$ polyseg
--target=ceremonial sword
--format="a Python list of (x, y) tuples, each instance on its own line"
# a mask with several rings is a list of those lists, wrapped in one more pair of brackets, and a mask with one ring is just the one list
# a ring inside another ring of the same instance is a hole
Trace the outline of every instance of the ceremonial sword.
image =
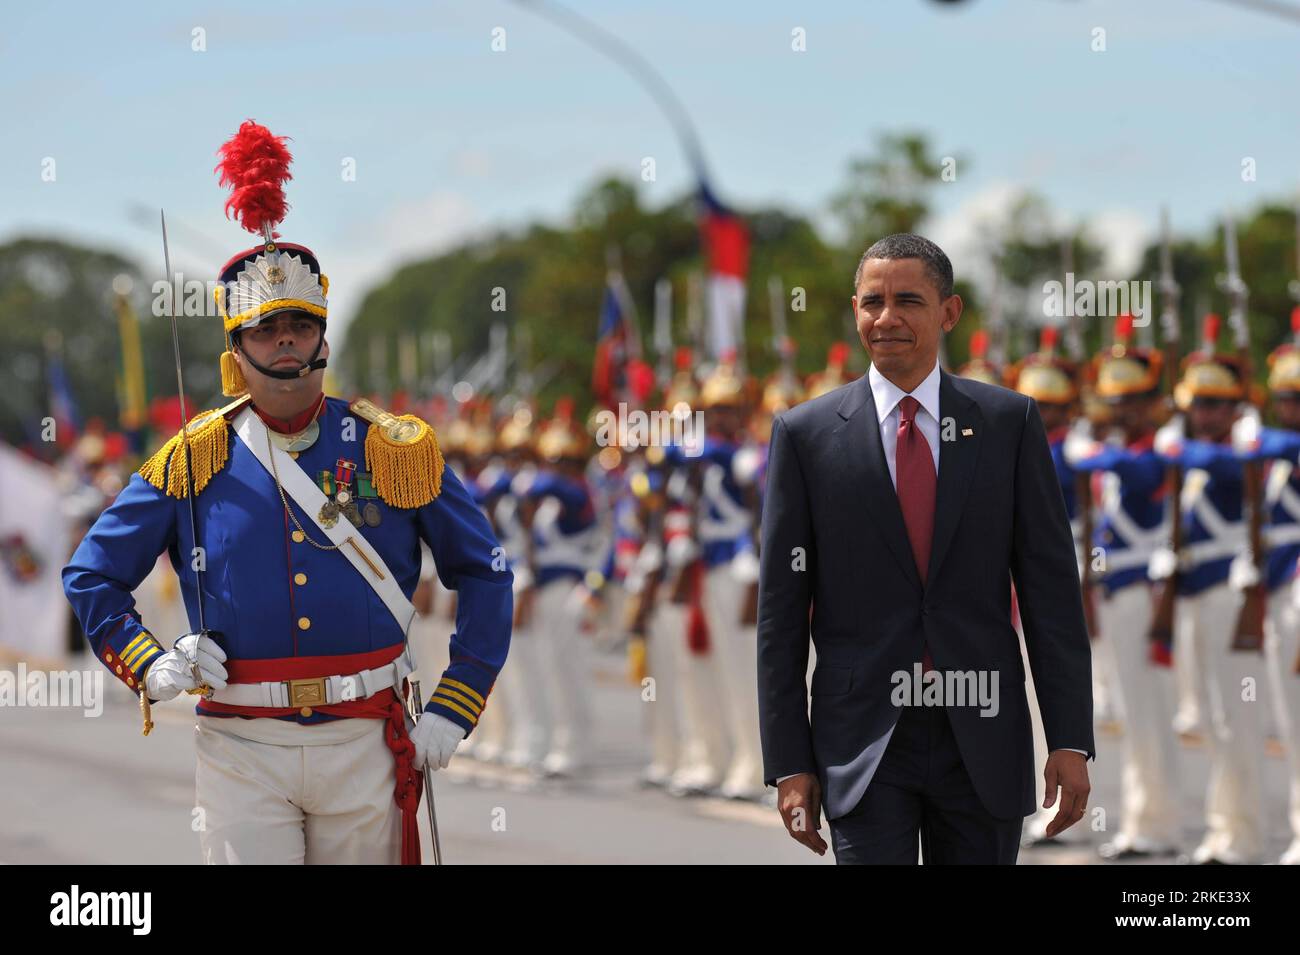
[[(434, 865), (441, 865), (442, 861), (440, 844), (431, 778), (431, 774), (426, 761), (426, 766), (422, 773), (428, 811), (430, 820)], [(418, 680), (410, 680), (412, 700), (415, 712), (415, 719), (422, 719), (424, 714)]]
[[(198, 549), (191, 453), (188, 441), (188, 426), (189, 418), (186, 404), (176, 311), (177, 288), (171, 268), (165, 213), (160, 208), (160, 218), (166, 274), (170, 290), (169, 307), (182, 427), (181, 440), (185, 463), (186, 495), (193, 548)], [(200, 635), (207, 635), (204, 611), (202, 577), (204, 560), (200, 559), (197, 565), (193, 565), (195, 576), (195, 595)], [(203, 681), (197, 659), (196, 647), (196, 659), (191, 662), (191, 671), (196, 687), (185, 692), (192, 694), (200, 694), (210, 699), (213, 689)], [(191, 559), (195, 556), (192, 550)]]

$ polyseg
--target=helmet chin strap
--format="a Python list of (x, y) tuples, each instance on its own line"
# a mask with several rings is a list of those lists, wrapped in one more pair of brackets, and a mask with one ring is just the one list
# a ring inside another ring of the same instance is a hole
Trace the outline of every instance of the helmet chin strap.
[[(328, 360), (318, 357), (324, 345), (324, 328), (319, 338), (315, 349), (308, 361), (295, 370), (274, 369), (262, 365), (252, 358), (246, 351), (241, 348), (242, 358), (261, 374), (268, 377), (281, 380), (294, 380), (305, 376), (316, 370), (325, 368)], [(233, 341), (239, 346), (238, 336)]]

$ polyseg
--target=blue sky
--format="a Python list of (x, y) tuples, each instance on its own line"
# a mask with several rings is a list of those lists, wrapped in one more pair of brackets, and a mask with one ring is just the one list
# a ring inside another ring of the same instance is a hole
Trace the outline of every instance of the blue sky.
[[(296, 164), (284, 237), (314, 247), (331, 277), (332, 316), (345, 320), (366, 288), (398, 263), (486, 230), (566, 214), (576, 195), (601, 173), (638, 174), (643, 156), (655, 157), (659, 179), (642, 187), (650, 205), (681, 194), (690, 178), (670, 128), (635, 82), (548, 22), (505, 2), (227, 3), (47, 3), (9, 7), (0, 39), (0, 109), (8, 143), (0, 153), (0, 240), (35, 232), (115, 247), (151, 269), (160, 255), (155, 210), (167, 208), (178, 263), (205, 279), (248, 238), (221, 214), (224, 197), (212, 172), (217, 147), (248, 116), (291, 138)], [(948, 245), (958, 271), (976, 268), (971, 225), (1020, 187), (1038, 190), (1067, 220), (1088, 222), (1121, 267), (1155, 230), (1160, 204), (1169, 203), (1176, 229), (1206, 230), (1228, 205), (1243, 213), (1262, 199), (1293, 196), (1300, 187), (1300, 25), (1208, 0), (973, 0), (953, 10), (929, 0), (790, 2), (567, 2), (633, 44), (665, 74), (697, 121), (720, 194), (739, 204), (778, 203), (823, 219), (849, 159), (885, 130), (924, 129), (939, 153), (967, 157), (956, 181), (938, 188), (931, 235)], [(1243, 183), (1239, 168), (1247, 155), (1257, 162), (1257, 182)], [(807, 52), (790, 50), (795, 27), (806, 30)], [(1106, 30), (1106, 52), (1089, 49), (1097, 27)], [(55, 182), (40, 179), (45, 156), (56, 161)], [(191, 50), (194, 29), (205, 30), (206, 52)], [(356, 159), (356, 181), (340, 176), (346, 157)], [(505, 29), (506, 51), (490, 49), (497, 27)]]

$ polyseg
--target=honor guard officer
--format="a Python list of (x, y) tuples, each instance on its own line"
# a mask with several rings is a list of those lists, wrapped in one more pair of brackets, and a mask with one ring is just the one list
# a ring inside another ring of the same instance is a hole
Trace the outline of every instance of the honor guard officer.
[(1278, 863), (1300, 866), (1300, 305), (1291, 313), (1292, 339), (1269, 355), (1268, 387), (1278, 428), (1262, 428), (1258, 437), (1237, 450), (1245, 460), (1267, 462), (1262, 476), (1267, 553), (1263, 581), (1267, 589), (1264, 645), (1277, 724), (1285, 746), (1289, 772), (1288, 815), (1291, 841)]
[[(63, 572), (65, 590), (98, 658), (141, 699), (149, 732), (148, 704), (187, 692), (203, 696), (198, 703), (196, 794), (202, 855), (208, 863), (419, 863), (419, 769), (445, 767), (457, 744), (477, 724), (509, 647), (512, 574), (495, 559), (491, 528), (454, 472), (444, 466), (433, 429), (415, 415), (394, 416), (365, 401), (347, 402), (323, 395), (321, 382), (330, 347), (325, 339), (328, 283), (311, 250), (275, 240), (271, 230), (285, 210), (281, 189), (290, 159), (281, 139), (249, 121), (223, 149), (222, 176), (236, 187), (229, 209), (264, 241), (231, 259), (220, 273), (220, 308), (228, 346), (221, 359), (223, 389), (233, 402), (195, 417), (147, 461), (87, 534)], [(414, 665), (405, 640), (415, 612), (409, 600), (420, 576), (420, 540), (429, 544), (442, 580), (461, 598), (449, 666), (428, 697), (425, 712), (409, 735), (403, 702)], [(165, 551), (179, 577), (192, 630), (168, 649), (136, 611), (131, 594)]]
[(989, 336), (987, 331), (981, 327), (972, 334), (969, 344), (970, 359), (956, 371), (959, 376), (998, 386), (1004, 385), (1001, 369), (987, 358), (989, 343)]
[(716, 669), (732, 753), (719, 788), (720, 795), (733, 799), (760, 800), (764, 794), (757, 696), (757, 626), (742, 625), (746, 597), (751, 595), (756, 609), (758, 569), (754, 532), (758, 521), (756, 490), (757, 455), (742, 452), (750, 409), (750, 382), (737, 371), (734, 354), (728, 352), (702, 384), (699, 405), (704, 414), (706, 437), (701, 454), (692, 467), (701, 468), (698, 537), (704, 566), (703, 597), (710, 642), (719, 664)]
[(811, 400), (829, 392), (848, 382), (851, 378), (845, 371), (849, 353), (849, 346), (843, 342), (835, 342), (828, 350), (827, 366), (822, 371), (811, 374), (806, 381), (806, 400)]
[(1205, 318), (1202, 349), (1184, 359), (1182, 377), (1174, 390), (1175, 404), (1188, 417), (1175, 416), (1156, 433), (1155, 451), (1183, 472), (1182, 504), (1184, 545), (1178, 554), (1153, 560), (1152, 575), (1158, 577), (1176, 565), (1179, 573), (1174, 652), (1176, 666), (1185, 648), (1193, 653), (1201, 708), (1209, 715), (1211, 775), (1205, 810), (1207, 832), (1191, 858), (1196, 863), (1256, 863), (1263, 853), (1261, 781), (1264, 736), (1261, 706), (1247, 688), (1267, 685), (1261, 653), (1232, 649), (1240, 597), (1228, 580), (1234, 559), (1247, 550), (1243, 503), (1243, 469), (1233, 453), (1232, 436), (1247, 396), (1246, 372), (1239, 357), (1215, 352), (1219, 329), (1218, 315)]
[(1118, 860), (1174, 853), (1180, 838), (1178, 750), (1172, 727), (1176, 694), (1168, 654), (1147, 639), (1154, 603), (1147, 569), (1153, 554), (1165, 541), (1165, 464), (1152, 448), (1159, 411), (1163, 355), (1158, 350), (1133, 346), (1131, 317), (1122, 315), (1116, 324), (1114, 344), (1094, 359), (1094, 394), (1105, 406), (1111, 433), (1105, 444), (1075, 434), (1066, 439), (1065, 456), (1074, 468), (1095, 477), (1100, 519), (1090, 546), (1101, 547), (1104, 563), (1097, 582), (1103, 594), (1097, 609), (1104, 650), (1113, 655), (1112, 671), (1125, 724), (1122, 753), (1120, 830), (1114, 839), (1099, 848), (1103, 858)]
[(529, 529), (527, 564), (533, 585), (519, 594), (521, 602), (526, 601), (530, 638), (536, 640), (548, 719), (548, 746), (538, 770), (546, 777), (570, 776), (589, 767), (592, 723), (587, 696), (589, 675), (584, 671), (579, 631), (586, 591), (582, 583), (601, 558), (600, 541), (593, 500), (584, 472), (591, 443), (588, 434), (573, 417), (572, 399), (562, 397), (534, 444), (539, 467), (530, 485), (522, 492), (526, 525)]

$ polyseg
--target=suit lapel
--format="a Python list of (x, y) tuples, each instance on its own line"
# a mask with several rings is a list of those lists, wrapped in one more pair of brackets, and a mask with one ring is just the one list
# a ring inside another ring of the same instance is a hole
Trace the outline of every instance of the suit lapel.
[(868, 376), (864, 374), (846, 390), (837, 412), (844, 420), (834, 431), (836, 446), (843, 450), (838, 459), (850, 488), (862, 488), (867, 510), (884, 540), (918, 593), (922, 588), (898, 499), (890, 475), (880, 435), (880, 426)]
[[(960, 521), (977, 461), (983, 431), (982, 416), (976, 403), (958, 390), (949, 374), (941, 370), (940, 389), (940, 447), (935, 518), (929, 564), (927, 572), (927, 583), (933, 582)], [(950, 419), (953, 424), (946, 430), (949, 440), (945, 440), (945, 421)]]

